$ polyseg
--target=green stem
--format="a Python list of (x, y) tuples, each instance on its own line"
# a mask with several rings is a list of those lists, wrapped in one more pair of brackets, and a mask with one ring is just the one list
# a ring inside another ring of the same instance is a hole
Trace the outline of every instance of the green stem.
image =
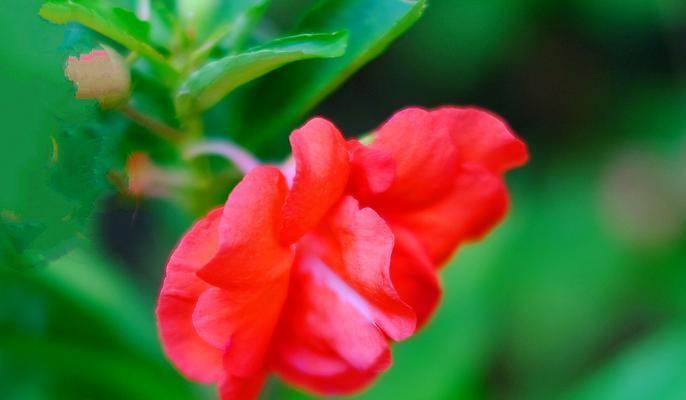
[(116, 108), (119, 112), (134, 122), (145, 128), (150, 132), (170, 142), (177, 143), (183, 139), (184, 135), (179, 131), (171, 127), (160, 121), (142, 113), (127, 104)]

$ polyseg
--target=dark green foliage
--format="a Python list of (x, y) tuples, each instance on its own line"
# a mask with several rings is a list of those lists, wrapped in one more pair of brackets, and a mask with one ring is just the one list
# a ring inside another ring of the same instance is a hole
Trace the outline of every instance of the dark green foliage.
[(290, 131), (305, 118), (307, 113), (356, 71), (380, 53), (395, 39), (415, 22), (421, 15), (426, 5), (425, 1), (383, 0), (331, 0), (322, 2), (306, 14), (293, 32), (319, 32), (345, 30), (349, 33), (347, 50), (343, 57), (331, 60), (319, 60), (287, 67), (271, 75), (239, 95), (236, 100), (236, 110), (232, 114), (231, 129), (249, 148), (267, 154), (267, 149), (286, 149), (285, 139)]

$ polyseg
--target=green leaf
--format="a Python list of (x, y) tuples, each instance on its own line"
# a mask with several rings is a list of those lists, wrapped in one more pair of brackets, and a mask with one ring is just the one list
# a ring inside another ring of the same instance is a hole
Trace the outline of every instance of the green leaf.
[(188, 63), (188, 67), (193, 67), (199, 64), (206, 59), (214, 48), (221, 43), (225, 43), (229, 54), (235, 54), (242, 49), (244, 44), (252, 30), (264, 13), (270, 1), (271, 0), (244, 0), (240, 1), (223, 3), (214, 24), (218, 26), (214, 30), (207, 38), (192, 54)]
[(179, 16), (188, 30), (193, 31), (195, 36), (202, 36), (207, 33), (207, 28), (214, 15), (216, 14), (219, 4), (219, 0), (176, 0), (176, 9)]
[(222, 8), (221, 19), (231, 25), (231, 30), (228, 36), (227, 42), (232, 53), (240, 51), (247, 38), (252, 30), (264, 13), (271, 0), (241, 0), (222, 3)]
[(233, 50), (238, 50), (254, 26), (263, 14), (271, 0), (234, 0), (230, 1), (210, 0), (177, 0), (177, 8), (182, 19), (199, 40), (209, 40), (216, 36), (218, 32), (225, 31), (228, 36), (229, 47)]
[(77, 22), (113, 40), (130, 49), (159, 63), (166, 64), (166, 60), (153, 46), (150, 39), (150, 26), (147, 22), (139, 20), (134, 13), (111, 4), (103, 0), (49, 0), (44, 3), (39, 12), (40, 16), (54, 23), (63, 24)]
[(347, 40), (347, 32), (336, 32), (335, 33), (303, 34), (276, 39), (266, 44), (236, 55), (232, 55), (219, 60), (208, 63), (194, 73), (181, 85), (176, 98), (177, 108), (181, 114), (198, 113), (211, 107), (236, 88), (269, 72), (292, 62), (313, 58), (328, 58), (341, 56), (345, 51)]
[(343, 57), (331, 60), (318, 60), (287, 67), (267, 77), (236, 100), (237, 111), (233, 117), (232, 132), (249, 136), (241, 141), (254, 150), (260, 150), (280, 135), (284, 138), (309, 111), (362, 66), (377, 56), (395, 39), (415, 22), (421, 15), (426, 5), (426, 0), (409, 1), (405, 0), (327, 0), (308, 13), (297, 27), (295, 32), (348, 30), (350, 36), (346, 53)]

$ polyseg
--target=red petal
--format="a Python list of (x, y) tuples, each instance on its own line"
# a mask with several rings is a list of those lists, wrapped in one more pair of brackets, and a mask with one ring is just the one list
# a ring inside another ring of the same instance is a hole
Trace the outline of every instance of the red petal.
[(189, 378), (203, 382), (214, 382), (220, 378), (222, 371), (222, 350), (211, 345), (198, 336), (193, 326), (192, 317), (197, 299), (210, 286), (196, 276), (196, 271), (204, 265), (216, 253), (218, 246), (218, 227), (222, 209), (216, 209), (194, 225), (181, 240), (171, 257), (166, 269), (166, 274), (156, 310), (159, 330), (165, 352), (179, 369)]
[(433, 111), (432, 115), (443, 124), (449, 126), (451, 133), (456, 144), (461, 158), (463, 162), (482, 165), (496, 173), (501, 173), (525, 163), (528, 158), (526, 146), (523, 141), (517, 138), (505, 122), (495, 115), (487, 111), (476, 108), (445, 107)]
[(410, 233), (401, 227), (395, 227), (394, 232), (396, 240), (391, 261), (391, 274), (394, 285), (403, 300), (413, 308), (417, 315), (417, 324), (418, 328), (424, 325), (437, 306), (442, 292), (434, 266), (424, 249)]
[(292, 250), (287, 246), (281, 245), (276, 234), (281, 222), (281, 211), (288, 189), (284, 178), (277, 168), (264, 166), (254, 169), (234, 188), (225, 205), (219, 229), (220, 248), (217, 255), (197, 273), (201, 278), (215, 286), (227, 289), (245, 289), (251, 287), (260, 287), (272, 279), (277, 279), (288, 271), (292, 258)]
[[(324, 361), (308, 364), (303, 363), (308, 362), (315, 356), (305, 357), (301, 355), (299, 364), (305, 365), (304, 369), (292, 364), (286, 362), (275, 365), (275, 370), (282, 378), (290, 383), (310, 390), (324, 396), (337, 395), (349, 395), (360, 391), (373, 382), (378, 376), (390, 366), (390, 350), (387, 357), (381, 357), (377, 363), (368, 370), (358, 370), (334, 358)], [(341, 367), (339, 371), (335, 373), (315, 367), (327, 362), (333, 364), (338, 363)]]
[(275, 367), (287, 379), (323, 394), (342, 394), (356, 391), (368, 384), (382, 371), (390, 367), (390, 353), (386, 336), (399, 340), (414, 332), (416, 318), (412, 309), (401, 300), (390, 279), (390, 259), (393, 247), (393, 235), (383, 220), (370, 208), (360, 209), (355, 199), (347, 196), (326, 218), (314, 233), (304, 237), (298, 245), (298, 257), (293, 272), (287, 307), (282, 317), (273, 354)]
[(260, 167), (250, 172), (236, 187), (225, 204), (219, 227), (219, 249), (216, 256), (197, 273), (200, 277), (218, 288), (208, 289), (201, 297), (194, 314), (194, 324), (199, 334), (209, 342), (222, 347), (226, 346), (224, 361), (226, 368), (235, 376), (250, 377), (263, 367), (263, 361), (284, 302), (288, 286), (288, 278), (293, 258), (293, 250), (288, 246), (281, 245), (277, 237), (277, 231), (281, 221), (281, 210), (287, 191), (285, 180), (279, 171), (272, 167)]
[[(224, 361), (225, 366), (232, 374), (246, 377), (251, 375), (264, 366), (264, 360), (272, 340), (273, 334), (281, 314), (288, 290), (289, 275), (285, 275), (280, 279), (271, 283), (267, 283), (259, 290), (252, 290), (254, 294), (247, 290), (241, 293), (223, 291), (225, 303), (242, 303), (241, 314), (235, 321), (236, 326), (225, 354)], [(244, 297), (240, 300), (236, 300), (240, 296)]]
[(199, 300), (193, 316), (194, 325), (199, 335), (208, 342), (225, 349), (224, 362), (226, 369), (232, 376), (251, 377), (263, 368), (266, 355), (272, 339), (273, 332), (279, 318), (288, 288), (288, 274), (273, 282), (265, 282), (264, 286), (258, 289), (252, 288), (227, 290), (216, 288), (212, 288), (204, 292)]
[(458, 171), (453, 185), (448, 194), (435, 203), (423, 209), (410, 212), (391, 214), (384, 214), (391, 225), (403, 227), (412, 233), (423, 246), (434, 263), (441, 266), (462, 242), (475, 240), (481, 238), (505, 216), (508, 206), (508, 194), (501, 178), (483, 167), (475, 165), (465, 165)]
[(385, 201), (384, 207), (400, 208), (421, 206), (433, 201), (448, 190), (459, 161), (458, 155), (448, 125), (433, 117), (432, 113), (418, 108), (409, 108), (397, 113), (376, 132), (377, 136), (371, 148), (380, 148), (391, 154), (396, 164), (396, 178), (392, 186), (382, 197)]
[(318, 259), (310, 255), (304, 255), (299, 261), (292, 279), (292, 285), (287, 306), (278, 333), (273, 355), (275, 369), (288, 380), (323, 394), (342, 394), (357, 390), (370, 381), (380, 372), (390, 366), (390, 352), (384, 333), (375, 325), (367, 304)]
[(262, 371), (249, 378), (242, 378), (234, 376), (225, 376), (220, 384), (219, 389), (220, 398), (223, 400), (252, 400), (257, 398), (264, 384), (266, 372)]
[(356, 140), (348, 140), (348, 147), (351, 167), (349, 184), (355, 198), (359, 199), (367, 199), (372, 195), (379, 194), (389, 189), (395, 178), (395, 162), (389, 153), (380, 148), (374, 148), (365, 146)]
[(330, 266), (330, 272), (336, 277), (360, 299), (368, 310), (369, 315), (380, 328), (392, 339), (401, 340), (411, 335), (416, 328), (416, 316), (413, 310), (403, 302), (394, 287), (390, 275), (390, 262), (394, 241), (393, 235), (386, 223), (372, 208), (359, 208), (357, 201), (351, 197), (345, 197), (316, 233), (306, 238), (307, 250), (318, 256), (323, 262), (321, 270), (328, 270), (325, 266)]
[(290, 135), (290, 140), (296, 165), (296, 173), (291, 190), (283, 208), (284, 215), (281, 233), (281, 238), (284, 243), (292, 243), (314, 227), (334, 204), (338, 201), (346, 187), (349, 173), (349, 166), (348, 155), (344, 138), (334, 125), (322, 118), (314, 118)]

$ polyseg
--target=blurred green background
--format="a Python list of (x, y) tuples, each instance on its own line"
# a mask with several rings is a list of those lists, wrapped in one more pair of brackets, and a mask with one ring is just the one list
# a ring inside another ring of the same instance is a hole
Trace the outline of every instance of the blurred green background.
[[(316, 110), (351, 135), (370, 131), (396, 110), (409, 105), (474, 104), (499, 112), (529, 144), (532, 158), (527, 166), (508, 175), (513, 197), (510, 217), (481, 243), (463, 247), (442, 273), (445, 295), (434, 319), (417, 336), (394, 346), (394, 366), (359, 399), (686, 399), (686, 3), (681, 0), (432, 0), (420, 21), (382, 55), (359, 72)], [(186, 382), (163, 358), (157, 339), (152, 312), (166, 256), (192, 219), (164, 201), (131, 202), (113, 195), (98, 202), (87, 232), (77, 233), (77, 251), (56, 250), (55, 261), (29, 270), (5, 267), (16, 260), (0, 260), (0, 399), (212, 399), (213, 390)], [(0, 212), (5, 221), (14, 221), (16, 212), (54, 219), (54, 208), (72, 208), (68, 198), (49, 188), (50, 169), (45, 166), (53, 151), (49, 136), (63, 124), (86, 124), (95, 113), (95, 104), (73, 100), (70, 84), (63, 79), (65, 28), (48, 24), (36, 15), (40, 1), (7, 0), (0, 7), (0, 161)], [(289, 26), (299, 11), (312, 1), (275, 1), (267, 15), (273, 29)], [(308, 396), (273, 379), (264, 392), (264, 399), (304, 399)], [(40, 240), (48, 242), (70, 228), (71, 220), (54, 220)], [(32, 230), (7, 223), (1, 229)]]

